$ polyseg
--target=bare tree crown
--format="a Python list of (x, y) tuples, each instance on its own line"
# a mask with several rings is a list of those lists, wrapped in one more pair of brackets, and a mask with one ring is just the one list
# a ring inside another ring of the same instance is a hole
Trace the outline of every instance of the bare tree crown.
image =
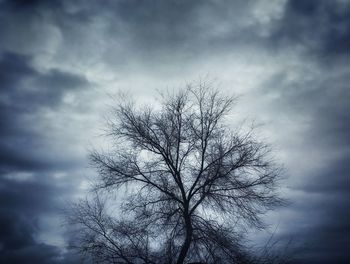
[[(251, 132), (236, 131), (224, 120), (233, 108), (236, 99), (201, 83), (196, 86), (190, 86), (176, 93), (163, 97), (162, 106), (158, 111), (150, 107), (139, 109), (134, 104), (123, 101), (116, 106), (110, 124), (109, 134), (118, 146), (113, 153), (92, 152), (91, 159), (101, 176), (96, 188), (103, 190), (115, 191), (125, 186), (129, 186), (122, 208), (124, 214), (129, 216), (127, 220), (122, 217), (113, 217), (104, 215), (102, 206), (87, 206), (81, 215), (81, 221), (87, 215), (102, 215), (100, 220), (91, 222), (89, 230), (98, 231), (92, 240), (87, 239), (87, 249), (99, 240), (104, 246), (105, 251), (99, 249), (99, 254), (116, 263), (183, 263), (193, 261), (200, 263), (247, 263), (248, 259), (242, 246), (236, 227), (242, 222), (261, 228), (260, 214), (281, 202), (276, 193), (276, 185), (279, 172), (269, 158), (267, 146), (253, 137)], [(99, 223), (102, 218), (104, 224)]]

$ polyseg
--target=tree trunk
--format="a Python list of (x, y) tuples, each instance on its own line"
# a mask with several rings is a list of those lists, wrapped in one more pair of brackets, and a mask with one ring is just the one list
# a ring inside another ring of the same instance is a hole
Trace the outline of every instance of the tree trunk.
[(191, 220), (189, 216), (186, 216), (185, 218), (186, 230), (186, 235), (185, 240), (181, 248), (181, 250), (176, 263), (179, 264), (183, 264), (189, 250), (192, 240), (192, 236), (193, 230)]

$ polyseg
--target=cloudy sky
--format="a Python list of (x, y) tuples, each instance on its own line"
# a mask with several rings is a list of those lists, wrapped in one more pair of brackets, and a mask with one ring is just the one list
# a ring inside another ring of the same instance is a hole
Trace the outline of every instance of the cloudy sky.
[(49, 1), (0, 0), (0, 256), (0, 263), (79, 263), (79, 258), (66, 249), (71, 237), (62, 223), (61, 211), (67, 203), (84, 194), (88, 180), (95, 175), (89, 165), (87, 154), (90, 147), (106, 143), (100, 138), (111, 95), (119, 90), (128, 91), (140, 101), (152, 101), (158, 90), (173, 89), (205, 76), (216, 79), (216, 84), (225, 91), (241, 95), (235, 114), (264, 125), (260, 129), (266, 141), (272, 144), (277, 158), (283, 164), (288, 177), (281, 189), (291, 203), (267, 217), (279, 237), (292, 240), (295, 246), (297, 263), (346, 263), (350, 256), (350, 89), (350, 0), (336, 0), (199, 1), (171, 0)]

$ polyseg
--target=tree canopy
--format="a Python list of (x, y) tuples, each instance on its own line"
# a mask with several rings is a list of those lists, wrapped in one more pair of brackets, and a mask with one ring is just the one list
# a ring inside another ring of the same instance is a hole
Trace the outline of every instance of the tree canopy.
[(97, 197), (92, 201), (87, 201), (77, 206), (74, 221), (81, 226), (80, 241), (80, 249), (88, 253), (100, 263), (251, 263), (252, 259), (243, 242), (244, 234), (241, 227), (246, 226), (262, 228), (261, 214), (281, 203), (276, 190), (280, 171), (271, 158), (268, 146), (254, 137), (252, 131), (233, 127), (227, 118), (236, 102), (236, 98), (223, 93), (207, 84), (201, 83), (162, 96), (161, 107), (137, 107), (137, 103), (124, 99), (115, 104), (108, 126), (108, 136), (113, 140), (112, 151), (91, 153), (91, 160), (99, 175), (95, 190), (99, 193), (115, 194), (122, 190), (127, 190), (117, 197), (121, 200), (118, 212), (114, 214), (108, 213), (104, 198)]

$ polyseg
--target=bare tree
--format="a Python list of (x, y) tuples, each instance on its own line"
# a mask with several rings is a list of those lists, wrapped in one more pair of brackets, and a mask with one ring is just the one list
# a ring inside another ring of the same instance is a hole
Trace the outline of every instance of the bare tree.
[(121, 263), (252, 263), (243, 241), (242, 225), (263, 228), (261, 214), (277, 205), (282, 201), (277, 197), (276, 184), (279, 177), (279, 171), (271, 160), (268, 146), (254, 138), (251, 130), (245, 132), (241, 129), (235, 130), (228, 125), (226, 116), (230, 113), (235, 102), (235, 97), (226, 95), (204, 83), (195, 86), (191, 85), (176, 93), (163, 96), (160, 109), (149, 107), (137, 108), (135, 104), (122, 99), (115, 107), (108, 129), (115, 148), (110, 153), (92, 152), (91, 159), (93, 164), (98, 170), (100, 176), (95, 189), (100, 192), (115, 193), (126, 188), (126, 194), (118, 196), (122, 201), (118, 215), (108, 214), (103, 201), (97, 197), (91, 202), (86, 202), (77, 206), (74, 222), (81, 225), (80, 249), (92, 255), (98, 262)]

